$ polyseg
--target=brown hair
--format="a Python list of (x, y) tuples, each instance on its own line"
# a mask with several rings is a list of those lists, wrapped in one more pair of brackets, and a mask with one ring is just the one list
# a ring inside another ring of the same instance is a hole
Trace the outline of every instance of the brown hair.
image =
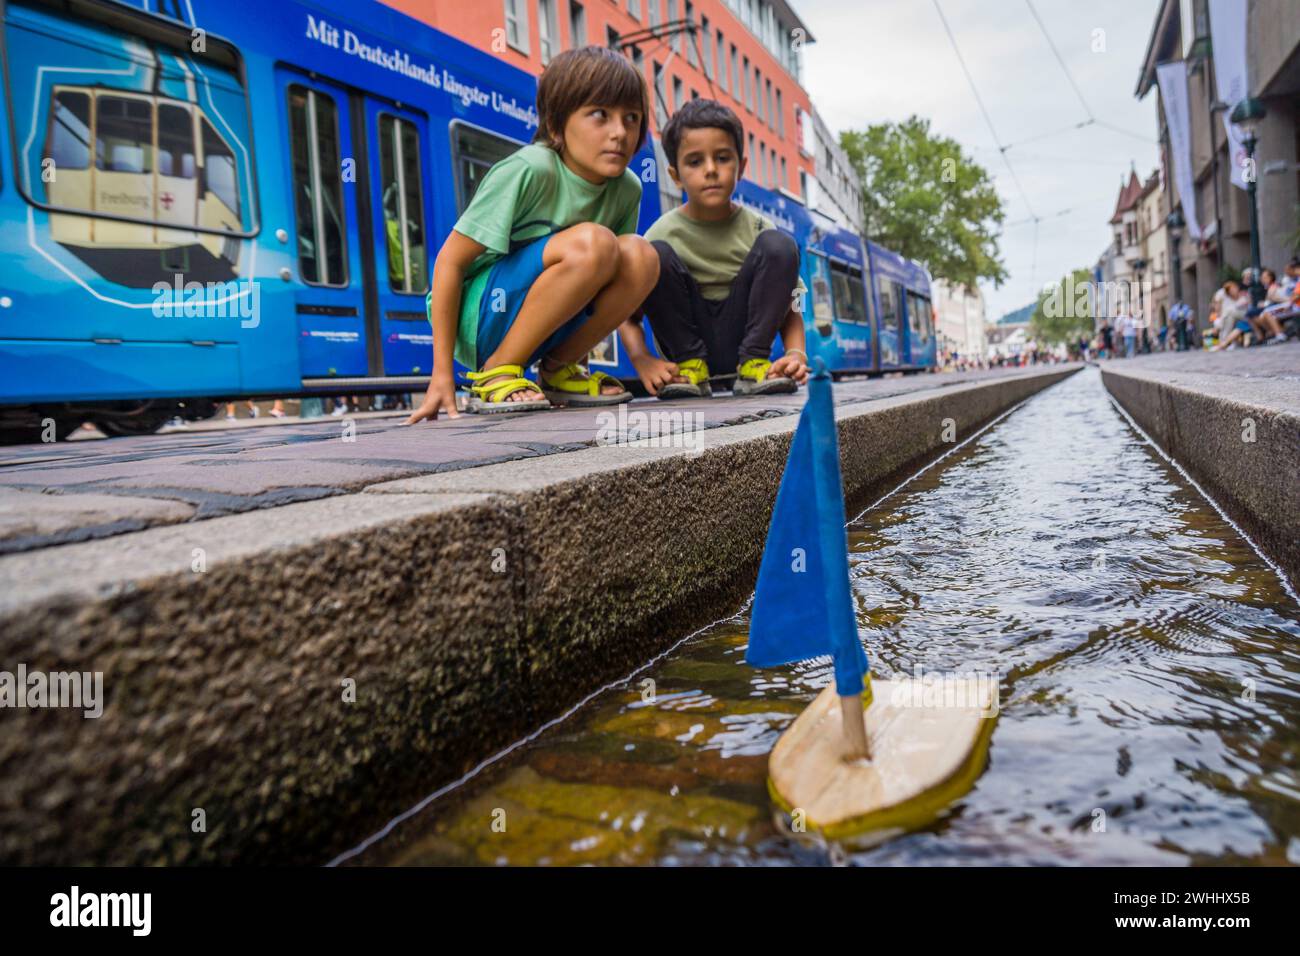
[(636, 148), (641, 149), (647, 137), (649, 99), (645, 81), (641, 74), (627, 58), (612, 49), (592, 45), (563, 52), (550, 61), (539, 79), (537, 97), (539, 123), (535, 140), (559, 152), (562, 148), (564, 128), (570, 116), (585, 104), (624, 107), (640, 111), (641, 119)]

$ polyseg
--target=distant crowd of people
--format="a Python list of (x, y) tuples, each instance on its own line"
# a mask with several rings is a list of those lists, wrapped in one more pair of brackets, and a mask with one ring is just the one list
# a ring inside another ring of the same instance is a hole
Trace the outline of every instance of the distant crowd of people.
[(1197, 331), (1193, 309), (1185, 302), (1175, 302), (1169, 312), (1168, 323), (1153, 332), (1139, 310), (1133, 313), (1122, 311), (1113, 321), (1104, 317), (1093, 339), (1080, 338), (1076, 347), (1080, 357), (1112, 358), (1168, 350), (1183, 351), (1200, 346), (1215, 351), (1228, 350), (1255, 345), (1276, 345), (1300, 335), (1300, 258), (1292, 258), (1281, 277), (1268, 267), (1260, 270), (1261, 299), (1256, 305), (1251, 301), (1252, 269), (1245, 269), (1239, 277), (1228, 277), (1212, 297), (1207, 326), (1203, 332)]
[(1251, 268), (1244, 271), (1239, 281), (1229, 278), (1211, 299), (1211, 326), (1216, 332), (1215, 350), (1226, 350), (1252, 344), (1276, 345), (1286, 341), (1290, 335), (1300, 334), (1300, 257), (1291, 260), (1280, 279), (1272, 269), (1264, 268), (1260, 270), (1260, 284), (1264, 294), (1258, 304), (1252, 304), (1250, 290), (1254, 278)]

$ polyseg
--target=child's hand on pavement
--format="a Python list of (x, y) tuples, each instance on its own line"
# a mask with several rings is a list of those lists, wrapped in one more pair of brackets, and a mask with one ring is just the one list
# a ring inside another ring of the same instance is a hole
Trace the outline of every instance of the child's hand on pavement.
[(432, 421), (437, 419), (440, 411), (445, 410), (450, 418), (460, 417), (456, 407), (455, 385), (454, 379), (449, 376), (444, 379), (432, 378), (422, 405), (413, 411), (404, 424), (411, 425), (426, 419)]
[(800, 385), (806, 384), (809, 374), (809, 368), (798, 353), (787, 353), (771, 364), (767, 377), (789, 377)]
[(671, 383), (678, 374), (677, 364), (648, 354), (641, 357), (633, 358), (632, 362), (643, 385), (650, 395), (657, 396), (659, 389)]

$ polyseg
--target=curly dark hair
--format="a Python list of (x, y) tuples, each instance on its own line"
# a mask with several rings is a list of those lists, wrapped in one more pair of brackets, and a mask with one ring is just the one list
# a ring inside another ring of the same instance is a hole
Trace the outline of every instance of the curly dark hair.
[(738, 161), (743, 159), (744, 130), (741, 121), (731, 109), (716, 100), (697, 98), (688, 101), (673, 115), (663, 129), (661, 135), (662, 143), (669, 165), (676, 168), (678, 151), (682, 135), (685, 130), (711, 127), (721, 129), (731, 136), (736, 146)]

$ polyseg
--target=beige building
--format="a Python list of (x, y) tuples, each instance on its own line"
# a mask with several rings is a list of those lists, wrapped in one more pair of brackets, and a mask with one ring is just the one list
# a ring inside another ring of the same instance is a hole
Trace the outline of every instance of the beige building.
[(961, 358), (971, 361), (982, 361), (988, 356), (985, 305), (981, 291), (977, 288), (972, 291), (960, 285), (954, 285), (937, 278), (932, 284), (932, 302), (937, 315), (936, 330), (940, 352), (955, 352)]
[(1102, 317), (1112, 320), (1123, 312), (1139, 318), (1148, 327), (1153, 347), (1157, 342), (1158, 330), (1166, 325), (1170, 305), (1169, 288), (1170, 267), (1167, 224), (1168, 202), (1160, 171), (1154, 171), (1145, 182), (1140, 181), (1134, 169), (1121, 186), (1114, 213), (1110, 221), (1114, 238), (1112, 247), (1103, 257), (1106, 263), (1094, 323), (1099, 326)]
[[(1244, 156), (1231, 156), (1223, 119), (1237, 104), (1218, 101), (1216, 64), (1208, 0), (1161, 0), (1135, 90), (1139, 100), (1156, 91), (1162, 168), (1168, 192), (1165, 211), (1176, 209), (1187, 219), (1193, 205), (1202, 234), (1198, 242), (1185, 229), (1177, 245), (1168, 243), (1170, 301), (1181, 295), (1194, 308), (1197, 328), (1205, 329), (1211, 295), (1221, 282), (1221, 273), (1250, 265), (1249, 193), (1231, 183), (1232, 164), (1244, 163)], [(1244, 4), (1247, 94), (1260, 100), (1268, 112), (1259, 126), (1255, 159), (1261, 264), (1279, 271), (1296, 252), (1300, 236), (1300, 4), (1294, 0), (1240, 0)], [(1182, 196), (1178, 185), (1168, 111), (1158, 83), (1157, 66), (1185, 62), (1189, 166), (1192, 198)], [(1244, 8), (1229, 4), (1230, 12)]]

